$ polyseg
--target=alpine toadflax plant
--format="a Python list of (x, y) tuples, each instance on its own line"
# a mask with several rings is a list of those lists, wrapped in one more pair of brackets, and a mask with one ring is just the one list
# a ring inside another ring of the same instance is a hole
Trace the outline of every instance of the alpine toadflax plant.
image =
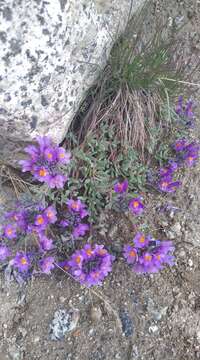
[(29, 171), (37, 181), (47, 183), (50, 188), (63, 188), (66, 181), (68, 176), (64, 175), (63, 165), (66, 165), (70, 163), (71, 154), (65, 150), (65, 149), (54, 144), (50, 138), (45, 136), (41, 137), (36, 137), (37, 145), (31, 145), (25, 148), (25, 152), (29, 155), (29, 159), (20, 161), (20, 165), (22, 166), (22, 171), (25, 172)]
[(14, 239), (18, 239), (19, 237), (27, 235), (31, 233), (36, 233), (41, 235), (47, 228), (49, 224), (54, 224), (57, 219), (56, 214), (56, 210), (53, 206), (45, 207), (40, 204), (30, 204), (25, 207), (18, 203), (15, 211), (5, 213), (5, 220), (6, 224), (3, 226), (3, 230), (2, 237), (10, 240)]
[[(55, 224), (57, 220), (57, 210), (52, 206), (44, 207), (43, 205), (36, 203), (29, 203), (23, 204), (18, 202), (14, 211), (7, 212), (4, 217), (4, 224), (2, 227), (2, 232), (1, 236), (2, 240), (0, 244), (0, 261), (4, 261), (9, 262), (10, 265), (20, 273), (29, 276), (34, 272), (37, 273), (44, 273), (49, 274), (51, 269), (54, 267), (53, 260), (50, 264), (51, 257), (45, 257), (46, 253), (53, 250), (55, 247), (51, 238), (48, 238), (47, 233), (51, 224)], [(15, 250), (17, 246), (17, 251)]]
[(72, 256), (68, 263), (70, 270), (72, 274), (80, 283), (86, 285), (84, 286), (90, 287), (96, 285), (101, 285), (104, 279), (112, 269), (112, 264), (114, 260), (114, 256), (110, 255), (103, 245), (97, 245), (91, 246), (90, 244), (86, 244), (82, 250), (77, 250)]
[(158, 189), (163, 192), (167, 192), (170, 193), (175, 192), (177, 188), (181, 187), (181, 182), (177, 180), (174, 180), (174, 176), (175, 172), (183, 166), (191, 167), (191, 166), (195, 165), (199, 157), (199, 153), (200, 147), (195, 141), (189, 143), (189, 141), (185, 139), (178, 139), (172, 146), (173, 150), (175, 150), (175, 156), (176, 156), (175, 160), (170, 160), (166, 166), (159, 169), (158, 175), (159, 175), (158, 185)]
[(124, 246), (124, 258), (126, 259), (127, 263), (131, 265), (133, 270), (138, 273), (155, 273), (163, 269), (165, 265), (170, 265), (171, 267), (174, 263), (174, 257), (173, 255), (174, 247), (171, 241), (166, 241), (154, 240), (150, 235), (146, 236), (141, 233), (137, 233), (132, 242), (132, 243)]
[(114, 186), (114, 191), (115, 195), (114, 202), (114, 209), (121, 212), (122, 211), (126, 211), (130, 210), (133, 215), (140, 215), (144, 212), (144, 207), (141, 196), (137, 196), (133, 198), (132, 197), (127, 191), (128, 189), (128, 180), (125, 180), (121, 182), (116, 182)]
[(85, 222), (84, 218), (87, 218), (89, 214), (85, 204), (79, 199), (75, 200), (73, 199), (69, 199), (66, 204), (67, 208), (63, 210), (61, 215), (62, 219), (59, 224), (68, 235), (72, 236), (73, 240), (84, 236), (89, 230), (89, 224)]

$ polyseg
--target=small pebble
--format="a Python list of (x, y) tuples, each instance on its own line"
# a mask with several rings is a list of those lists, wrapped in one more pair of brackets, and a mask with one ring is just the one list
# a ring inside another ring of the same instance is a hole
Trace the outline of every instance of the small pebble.
[(40, 337), (38, 336), (34, 338), (34, 343), (36, 343), (40, 341)]
[(187, 255), (186, 254), (185, 250), (180, 250), (179, 255), (179, 257), (183, 258)]
[(193, 266), (193, 262), (192, 259), (190, 259), (188, 260), (188, 264), (191, 268)]
[(133, 335), (134, 330), (133, 327), (133, 322), (129, 315), (127, 311), (123, 310), (122, 310), (119, 315), (122, 325), (122, 330), (125, 336), (128, 337), (132, 335)]
[(149, 333), (155, 334), (154, 333), (158, 332), (159, 329), (157, 325), (153, 325), (149, 327)]
[(94, 307), (94, 305), (91, 309), (90, 316), (91, 316), (91, 320), (94, 322), (99, 322), (101, 320), (102, 316), (102, 312), (100, 307)]

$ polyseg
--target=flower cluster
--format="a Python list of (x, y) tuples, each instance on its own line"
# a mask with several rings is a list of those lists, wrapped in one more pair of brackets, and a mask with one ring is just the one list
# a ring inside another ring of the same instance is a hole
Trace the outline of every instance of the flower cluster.
[(20, 161), (20, 165), (22, 166), (22, 171), (25, 172), (30, 171), (33, 177), (39, 181), (47, 183), (50, 188), (62, 188), (67, 180), (67, 176), (63, 174), (62, 164), (69, 164), (71, 156), (70, 152), (66, 152), (64, 148), (55, 145), (49, 137), (43, 136), (45, 137), (36, 137), (37, 145), (31, 145), (25, 148), (25, 152), (29, 155), (29, 159)]
[(60, 222), (60, 226), (64, 229), (65, 229), (67, 233), (72, 235), (73, 239), (76, 239), (85, 235), (89, 230), (89, 226), (87, 223), (83, 222), (86, 217), (88, 217), (89, 214), (86, 208), (86, 205), (79, 199), (76, 200), (70, 199), (67, 202), (67, 209), (62, 211), (62, 219)]
[(133, 271), (140, 273), (155, 273), (163, 269), (164, 265), (170, 265), (170, 266), (174, 264), (174, 257), (173, 255), (174, 247), (171, 241), (162, 241), (153, 239), (150, 235), (146, 236), (141, 233), (137, 233), (132, 242), (132, 244), (124, 245), (124, 256), (128, 264), (132, 266)]
[(117, 195), (116, 199), (115, 200), (115, 208), (121, 210), (125, 210), (125, 211), (129, 209), (134, 215), (140, 215), (144, 212), (144, 207), (141, 196), (138, 196), (133, 198), (127, 193), (128, 187), (128, 180), (125, 180), (121, 182), (116, 182), (114, 186), (114, 191)]
[(167, 192), (173, 192), (181, 186), (181, 182), (173, 179), (174, 173), (184, 165), (190, 167), (196, 164), (199, 157), (199, 153), (200, 147), (196, 142), (190, 142), (185, 139), (179, 139), (171, 146), (175, 152), (175, 160), (169, 160), (168, 164), (164, 167), (159, 169), (159, 178), (158, 187), (160, 191)]
[(180, 187), (181, 183), (180, 181), (174, 181), (173, 177), (175, 172), (178, 168), (178, 164), (174, 161), (169, 161), (167, 165), (159, 170), (159, 176), (160, 178), (158, 183), (158, 187), (160, 191), (171, 193), (171, 192), (175, 192), (176, 189)]
[(173, 145), (174, 150), (176, 151), (177, 161), (179, 161), (180, 164), (183, 164), (189, 167), (195, 165), (199, 157), (199, 153), (200, 147), (195, 141), (191, 142), (191, 143), (185, 139), (178, 139)]
[[(47, 273), (51, 270), (53, 265), (50, 266), (49, 261), (50, 257), (45, 257), (47, 252), (54, 249), (53, 239), (46, 237), (46, 232), (50, 224), (54, 224), (57, 219), (57, 214), (56, 209), (52, 206), (45, 207), (40, 204), (31, 204), (24, 206), (22, 204), (18, 203), (15, 210), (5, 214), (5, 222), (2, 228), (0, 247), (0, 261), (4, 261), (9, 259), (10, 264), (20, 272), (25, 273), (29, 272), (36, 264), (39, 268), (40, 272)], [(17, 243), (23, 244), (24, 248), (27, 248), (26, 251), (15, 251), (10, 249), (16, 247)]]
[(12, 239), (16, 239), (20, 236), (24, 236), (31, 233), (37, 233), (42, 237), (45, 231), (49, 224), (54, 224), (57, 219), (57, 213), (56, 209), (52, 206), (45, 207), (40, 204), (30, 204), (25, 207), (18, 203), (15, 211), (7, 212), (5, 215), (5, 223), (3, 227), (2, 237), (10, 240)]
[(71, 257), (72, 258), (68, 261), (68, 265), (70, 269), (71, 274), (82, 284), (88, 287), (95, 285), (101, 285), (104, 279), (112, 269), (112, 264), (114, 260), (114, 256), (110, 255), (104, 247), (103, 245), (94, 245), (93, 248), (90, 244), (86, 244), (81, 250), (77, 250)]

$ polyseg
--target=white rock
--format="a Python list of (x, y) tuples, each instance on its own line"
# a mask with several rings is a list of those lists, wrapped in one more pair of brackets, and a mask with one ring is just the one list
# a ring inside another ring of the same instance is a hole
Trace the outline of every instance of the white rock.
[(0, 152), (4, 160), (10, 155), (11, 160), (14, 150), (16, 158), (24, 141), (29, 141), (39, 134), (51, 135), (56, 142), (60, 142), (64, 137), (72, 119), (76, 112), (87, 90), (96, 80), (100, 70), (105, 64), (114, 40), (120, 31), (124, 29), (128, 16), (131, 4), (133, 13), (145, 0), (53, 0), (49, 1), (35, 0), (5, 0), (1, 6), (0, 19), (0, 57), (1, 61), (0, 84)]
[(155, 334), (154, 333), (158, 332), (159, 329), (157, 325), (153, 325), (149, 327), (149, 333)]

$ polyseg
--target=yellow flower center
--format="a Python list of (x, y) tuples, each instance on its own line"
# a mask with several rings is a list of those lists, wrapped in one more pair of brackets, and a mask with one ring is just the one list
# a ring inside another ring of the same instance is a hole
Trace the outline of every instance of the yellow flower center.
[(74, 209), (78, 209), (79, 207), (79, 206), (77, 202), (73, 202), (72, 207)]
[(144, 235), (142, 235), (139, 240), (140, 243), (144, 243), (145, 242), (145, 238)]
[(47, 155), (48, 159), (52, 159), (53, 156), (52, 153), (48, 153)]
[(46, 176), (47, 175), (47, 171), (44, 169), (40, 169), (39, 171), (39, 175), (42, 177)]
[(92, 277), (96, 279), (97, 278), (98, 278), (100, 274), (99, 273), (97, 270), (96, 272), (92, 273)]
[(188, 159), (189, 161), (193, 161), (193, 157), (191, 156), (189, 156)]
[(139, 202), (137, 201), (133, 201), (133, 207), (136, 208), (139, 206)]
[(165, 181), (163, 182), (162, 183), (162, 187), (166, 187), (170, 184), (169, 183)]
[(27, 261), (25, 257), (22, 257), (21, 260), (20, 260), (22, 265), (26, 265), (27, 263)]
[(39, 223), (40, 225), (44, 223), (44, 220), (42, 216), (38, 216), (37, 221), (38, 225)]
[(59, 158), (62, 158), (60, 159), (64, 158), (65, 154), (64, 156), (64, 153), (60, 153), (59, 156)]
[(91, 251), (93, 250), (90, 249), (86, 250), (87, 255), (90, 256), (91, 256), (93, 252)]
[(157, 255), (156, 257), (159, 261), (161, 259), (161, 255)]
[(100, 249), (99, 252), (100, 255), (104, 255), (108, 252), (104, 249)]
[(10, 235), (13, 233), (13, 230), (9, 228), (7, 231), (7, 234)]
[(50, 211), (47, 212), (47, 217), (50, 218), (53, 216), (53, 213)]
[(135, 257), (136, 255), (135, 251), (133, 250), (132, 249), (129, 253), (130, 258), (131, 257)]
[(145, 260), (150, 261), (151, 261), (152, 257), (151, 255), (145, 255)]
[(75, 260), (77, 264), (80, 264), (81, 260), (81, 257), (79, 256), (77, 256)]

